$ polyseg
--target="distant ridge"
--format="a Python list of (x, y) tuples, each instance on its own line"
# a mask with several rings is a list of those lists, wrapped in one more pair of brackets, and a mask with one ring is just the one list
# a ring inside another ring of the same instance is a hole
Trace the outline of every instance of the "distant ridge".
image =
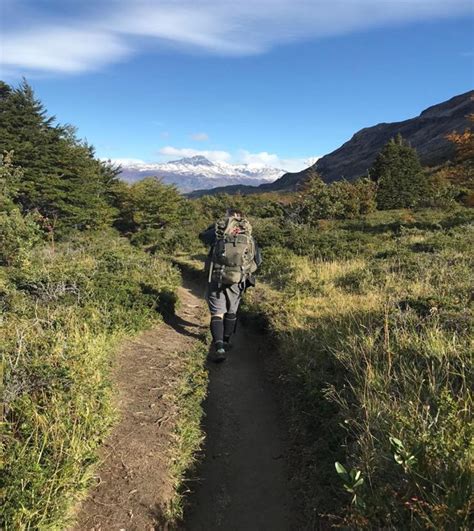
[(220, 186), (245, 184), (256, 186), (260, 184), (274, 181), (286, 172), (280, 169), (258, 165), (244, 164), (232, 164), (224, 162), (214, 162), (201, 155), (197, 155), (163, 163), (147, 163), (139, 161), (124, 161), (121, 165), (121, 178), (130, 182), (136, 181), (152, 175), (163, 179), (164, 183), (176, 185), (183, 193), (198, 189), (206, 189)]
[(348, 141), (331, 153), (322, 157), (312, 166), (300, 172), (285, 174), (275, 181), (257, 186), (229, 186), (216, 188), (209, 190), (198, 190), (189, 195), (195, 197), (209, 194), (226, 193), (259, 193), (271, 191), (286, 191), (295, 190), (307, 177), (310, 171), (317, 171), (327, 183), (345, 178), (351, 180), (366, 175), (379, 152), (389, 139), (400, 133), (417, 150), (423, 165), (432, 166), (445, 162), (453, 157), (453, 147), (445, 136), (454, 130), (461, 131), (471, 126), (467, 116), (474, 113), (474, 89), (426, 109), (417, 117), (394, 123), (381, 123), (359, 131)]

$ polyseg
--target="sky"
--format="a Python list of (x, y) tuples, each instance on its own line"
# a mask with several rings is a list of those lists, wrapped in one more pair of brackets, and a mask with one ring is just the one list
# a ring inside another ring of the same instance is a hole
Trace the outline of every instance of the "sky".
[(268, 165), (292, 171), (300, 170), (348, 140), (358, 130), (378, 123), (403, 120), (418, 115), (424, 108), (474, 88), (474, 3), (470, 0), (27, 0), (1, 0), (0, 52), (1, 78), (14, 86), (25, 76), (46, 108), (62, 122), (77, 125), (78, 135), (93, 144), (99, 157), (123, 161), (161, 162), (199, 154), (214, 161)]

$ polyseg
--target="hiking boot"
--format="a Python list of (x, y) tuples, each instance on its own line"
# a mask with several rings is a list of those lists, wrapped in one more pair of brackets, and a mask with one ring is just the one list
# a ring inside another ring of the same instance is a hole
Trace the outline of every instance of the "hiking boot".
[(208, 357), (209, 360), (215, 362), (215, 363), (219, 363), (225, 360), (226, 358), (226, 351), (225, 351), (223, 342), (218, 342), (210, 353)]

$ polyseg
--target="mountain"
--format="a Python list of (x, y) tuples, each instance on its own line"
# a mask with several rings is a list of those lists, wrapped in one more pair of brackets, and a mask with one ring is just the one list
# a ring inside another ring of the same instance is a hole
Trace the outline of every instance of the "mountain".
[[(452, 144), (446, 139), (446, 135), (455, 130), (462, 131), (470, 126), (467, 116), (474, 113), (474, 90), (454, 97), (449, 100), (426, 109), (417, 117), (400, 122), (390, 123), (382, 123), (359, 131), (351, 139), (336, 150), (318, 160), (314, 168), (319, 172), (325, 181), (329, 182), (343, 178), (350, 180), (365, 175), (373, 163), (378, 153), (388, 141), (399, 133), (416, 149), (421, 161), (424, 166), (435, 166), (451, 159), (454, 153)], [(304, 175), (305, 170), (299, 173)]]
[[(446, 138), (447, 134), (455, 130), (460, 132), (472, 126), (467, 117), (474, 112), (474, 91), (469, 91), (426, 109), (419, 116), (399, 122), (379, 124), (359, 131), (348, 141), (334, 151), (322, 157), (312, 166), (300, 172), (294, 173), (287, 173), (272, 183), (266, 183), (256, 187), (245, 186), (215, 189), (210, 193), (257, 193), (269, 191), (286, 191), (296, 189), (307, 177), (311, 171), (317, 171), (327, 183), (344, 178), (350, 180), (366, 175), (377, 155), (385, 144), (399, 133), (417, 150), (423, 165), (432, 166), (444, 163), (453, 157), (453, 146)], [(198, 190), (191, 195), (196, 197), (210, 192)]]
[(145, 163), (123, 163), (120, 175), (122, 179), (132, 182), (148, 176), (154, 176), (161, 177), (166, 184), (174, 184), (183, 192), (190, 192), (197, 189), (207, 189), (224, 186), (243, 184), (257, 186), (261, 184), (274, 181), (283, 175), (285, 171), (279, 169), (246, 164), (231, 164), (223, 162), (213, 162), (202, 156), (194, 156), (166, 163), (149, 164)]

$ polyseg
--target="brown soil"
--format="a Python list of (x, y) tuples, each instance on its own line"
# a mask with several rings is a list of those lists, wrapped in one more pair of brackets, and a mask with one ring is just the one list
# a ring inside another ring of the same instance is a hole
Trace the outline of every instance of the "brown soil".
[[(233, 349), (224, 363), (210, 366), (209, 395), (204, 405), (206, 441), (201, 464), (189, 479), (188, 486), (191, 492), (183, 526), (188, 531), (214, 531), (290, 530), (291, 505), (286, 468), (287, 447), (276, 398), (264, 366), (266, 353), (263, 336), (247, 328), (240, 328), (235, 337)], [(176, 353), (189, 351), (203, 332), (203, 319), (207, 324), (200, 289), (180, 289), (181, 309), (173, 320), (146, 332), (126, 344), (118, 356), (115, 374), (120, 421), (105, 444), (102, 453), (103, 465), (98, 469), (96, 486), (81, 506), (74, 531), (166, 530), (162, 515), (173, 493), (169, 470), (170, 450), (177, 411), (168, 395), (178, 379), (181, 363)]]
[(184, 353), (192, 348), (205, 330), (203, 323), (204, 312), (201, 301), (187, 289), (181, 288), (179, 294), (182, 304), (176, 316), (169, 321), (143, 333), (133, 340), (128, 341), (118, 354), (113, 377), (118, 394), (116, 402), (120, 417), (119, 422), (103, 446), (100, 456), (102, 463), (97, 472), (97, 483), (80, 507), (75, 531), (84, 530), (104, 531), (165, 529), (162, 519), (163, 509), (167, 507), (173, 495), (173, 486), (170, 474), (170, 452), (177, 413), (176, 406), (173, 402), (174, 389), (184, 362), (177, 353)]

